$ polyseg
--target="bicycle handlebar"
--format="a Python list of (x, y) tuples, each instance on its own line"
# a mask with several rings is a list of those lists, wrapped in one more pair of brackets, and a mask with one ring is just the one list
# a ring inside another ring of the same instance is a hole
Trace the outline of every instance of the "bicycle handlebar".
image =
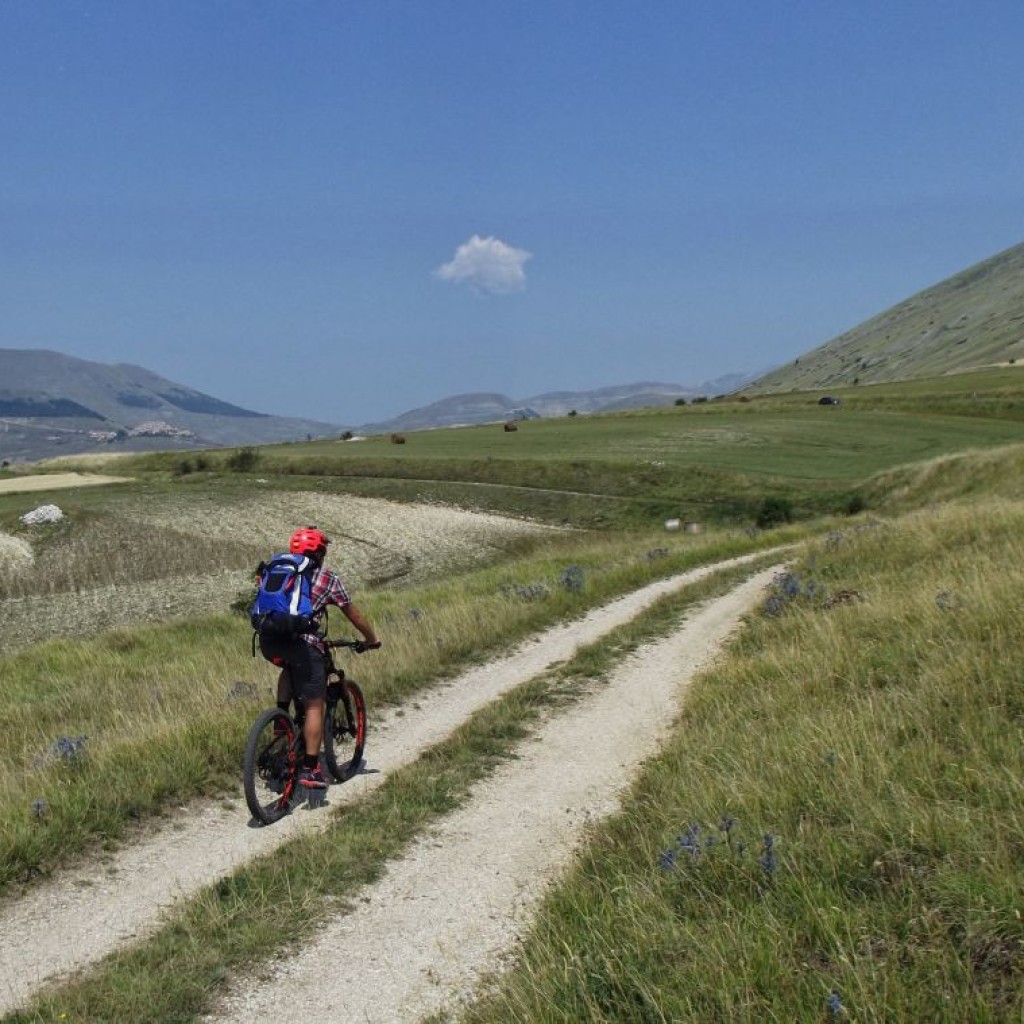
[(353, 640), (338, 639), (326, 641), (326, 646), (331, 649), (338, 648), (347, 648), (352, 649), (355, 653), (360, 654), (368, 650), (375, 650), (381, 647), (380, 640), (373, 644), (369, 644), (364, 640)]

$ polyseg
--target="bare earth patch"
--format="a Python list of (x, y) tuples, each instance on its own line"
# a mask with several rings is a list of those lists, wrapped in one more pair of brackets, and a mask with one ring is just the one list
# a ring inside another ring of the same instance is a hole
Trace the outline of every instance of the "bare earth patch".
[[(364, 891), (360, 910), (336, 920), (306, 953), (270, 968), (271, 982), (229, 995), (215, 1020), (271, 1020), (287, 1006), (288, 1018), (407, 1022), (470, 993), (480, 973), (501, 966), (544, 888), (569, 861), (586, 822), (609, 813), (638, 762), (654, 751), (677, 712), (685, 685), (710, 659), (774, 575), (770, 569), (691, 614), (677, 633), (638, 652), (617, 670), (611, 682), (549, 721), (516, 760), (480, 786), (470, 804), (439, 824), (433, 836), (391, 867), (380, 883)], [(271, 828), (249, 829), (243, 802), (230, 807), (217, 804), (194, 810), (101, 863), (75, 870), (0, 905), (0, 1013), (18, 1007), (43, 983), (86, 965), (158, 927), (163, 909), (232, 871), (248, 859), (326, 822), (328, 812), (296, 813)], [(445, 736), (471, 713), (635, 616), (660, 597), (721, 567), (750, 561), (750, 555), (649, 585), (572, 623), (547, 630), (500, 659), (470, 671), (384, 722), (373, 721), (367, 753), (371, 771), (330, 792), (331, 805), (355, 800)]]

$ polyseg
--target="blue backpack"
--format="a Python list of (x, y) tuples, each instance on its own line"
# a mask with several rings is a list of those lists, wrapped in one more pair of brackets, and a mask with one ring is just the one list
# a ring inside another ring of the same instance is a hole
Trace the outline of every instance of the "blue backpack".
[(314, 630), (315, 626), (311, 596), (311, 582), (317, 564), (303, 555), (285, 553), (275, 555), (267, 562), (261, 562), (257, 568), (258, 586), (256, 598), (250, 610), (250, 619), (255, 632), (264, 638), (289, 639)]

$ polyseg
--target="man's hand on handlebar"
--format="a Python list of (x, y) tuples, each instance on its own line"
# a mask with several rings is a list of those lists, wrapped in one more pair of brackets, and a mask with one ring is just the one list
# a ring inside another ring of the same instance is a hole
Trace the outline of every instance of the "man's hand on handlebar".
[(325, 641), (327, 647), (332, 649), (343, 648), (351, 649), (354, 653), (361, 654), (368, 650), (374, 650), (379, 649), (382, 645), (381, 641), (377, 640), (372, 643), (367, 642), (365, 639), (354, 640), (342, 639), (334, 639)]

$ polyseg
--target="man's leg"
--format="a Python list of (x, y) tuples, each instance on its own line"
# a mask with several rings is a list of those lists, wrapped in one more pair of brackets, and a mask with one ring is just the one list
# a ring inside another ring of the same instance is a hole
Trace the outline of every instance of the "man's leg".
[(299, 779), (299, 784), (308, 789), (325, 789), (328, 783), (320, 766), (320, 750), (323, 734), (326, 682), (323, 658), (319, 651), (303, 643), (302, 656), (292, 666), (291, 679), (294, 697), (302, 702), (304, 709), (303, 735), (305, 748), (305, 764)]
[(322, 697), (305, 701), (305, 717), (304, 730), (305, 748), (307, 756), (319, 757), (320, 749), (323, 736), (323, 727), (325, 700)]
[(283, 668), (279, 674), (277, 688), (277, 706), (281, 709), (287, 712), (289, 709), (292, 697), (292, 688), (291, 684), (290, 673), (287, 668)]

